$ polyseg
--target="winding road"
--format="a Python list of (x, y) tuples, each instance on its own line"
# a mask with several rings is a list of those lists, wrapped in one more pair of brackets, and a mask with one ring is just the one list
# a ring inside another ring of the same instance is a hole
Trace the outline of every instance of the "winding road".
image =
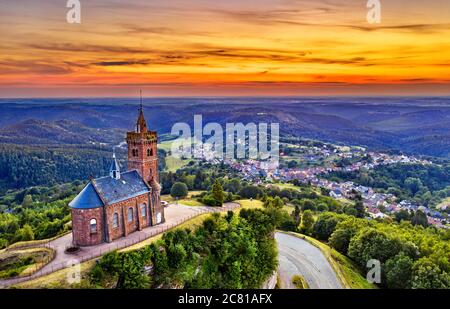
[(306, 281), (311, 289), (341, 289), (343, 288), (332, 267), (322, 252), (322, 251), (305, 240), (288, 234), (277, 232), (275, 236), (278, 245), (279, 257), (278, 255), (279, 263), (278, 271), (280, 278), (281, 289), (291, 289), (295, 288), (291, 281), (294, 275), (301, 275)]

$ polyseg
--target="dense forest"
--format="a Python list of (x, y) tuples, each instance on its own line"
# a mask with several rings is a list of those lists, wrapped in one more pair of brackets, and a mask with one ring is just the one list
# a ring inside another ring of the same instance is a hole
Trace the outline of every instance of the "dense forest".
[(19, 241), (25, 241), (51, 238), (70, 230), (70, 222), (71, 218), (68, 204), (73, 197), (81, 190), (85, 183), (78, 181), (68, 184), (49, 187), (35, 187), (11, 192), (0, 197), (0, 249)]
[(308, 233), (316, 238), (329, 243), (334, 248), (356, 262), (362, 273), (367, 272), (367, 264), (369, 260), (376, 259), (381, 263), (381, 287), (396, 289), (400, 288), (431, 289), (435, 288), (444, 289), (450, 288), (450, 231), (411, 225), (408, 221), (394, 224), (390, 222), (361, 219), (346, 215), (331, 213), (323, 213), (318, 216), (316, 220), (312, 219), (312, 228)]
[[(0, 194), (5, 192), (9, 189), (21, 189), (33, 186), (45, 186), (49, 187), (58, 184), (70, 182), (77, 180), (88, 180), (90, 176), (97, 177), (108, 175), (111, 163), (112, 149), (105, 147), (74, 145), (48, 146), (28, 146), (8, 144), (0, 144)], [(116, 151), (123, 169), (126, 169), (126, 154), (124, 150), (117, 149)], [(164, 151), (158, 151), (159, 157), (160, 169), (164, 168)]]
[[(19, 241), (37, 240), (53, 237), (70, 230), (70, 211), (68, 204), (82, 189), (90, 175), (97, 176), (108, 175), (111, 162), (111, 150), (102, 148), (87, 148), (71, 146), (61, 147), (52, 147), (0, 145), (0, 178), (4, 179), (0, 184), (0, 249)], [(159, 155), (160, 169), (165, 167), (164, 152), (160, 150)], [(127, 154), (120, 152), (122, 159)], [(124, 159), (121, 165), (126, 168)]]
[(91, 176), (97, 177), (108, 173), (111, 162), (111, 155), (112, 149), (82, 146), (59, 146), (53, 147), (8, 145), (0, 144), (0, 178), (3, 182), (3, 189), (10, 188), (16, 189), (39, 185), (48, 186), (64, 183), (76, 180), (86, 180)]
[(94, 268), (91, 272), (91, 284), (98, 287), (133, 288), (213, 288), (217, 289), (238, 288), (260, 288), (275, 270), (277, 265), (277, 258), (276, 245), (273, 236), (276, 223), (275, 216), (268, 210), (242, 210), (239, 215), (230, 211), (224, 217), (216, 213), (204, 221), (200, 227), (193, 231), (188, 229), (178, 229), (164, 234), (162, 239), (140, 250), (122, 253), (113, 252), (105, 255)]
[(432, 165), (411, 164), (399, 164), (379, 166), (371, 170), (362, 170), (354, 172), (333, 172), (326, 177), (335, 181), (352, 181), (361, 185), (375, 188), (382, 192), (391, 193), (397, 196), (399, 200), (408, 199), (425, 206), (434, 206), (447, 197), (450, 197), (450, 163), (445, 163), (441, 165), (431, 164)]

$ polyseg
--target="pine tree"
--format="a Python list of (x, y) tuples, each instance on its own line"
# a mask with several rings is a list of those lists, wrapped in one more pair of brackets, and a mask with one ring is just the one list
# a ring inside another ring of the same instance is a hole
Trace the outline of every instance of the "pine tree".
[(221, 184), (218, 179), (216, 179), (213, 185), (212, 190), (212, 195), (215, 200), (216, 200), (217, 204), (222, 205), (224, 200), (224, 192)]

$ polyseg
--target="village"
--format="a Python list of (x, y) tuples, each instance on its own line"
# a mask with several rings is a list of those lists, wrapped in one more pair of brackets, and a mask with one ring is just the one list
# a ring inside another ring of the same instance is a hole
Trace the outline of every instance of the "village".
[[(420, 210), (427, 215), (428, 223), (438, 228), (448, 228), (445, 217), (441, 212), (408, 200), (397, 201), (397, 197), (392, 194), (380, 193), (370, 187), (360, 185), (350, 181), (344, 182), (337, 182), (326, 179), (325, 176), (330, 173), (340, 171), (349, 172), (363, 170), (369, 170), (381, 165), (385, 165), (405, 163), (422, 164), (432, 164), (429, 161), (402, 154), (389, 154), (380, 152), (368, 151), (360, 147), (338, 147), (325, 143), (319, 147), (293, 147), (303, 149), (303, 153), (298, 155), (299, 161), (307, 161), (309, 166), (290, 167), (282, 163), (294, 157), (292, 153), (288, 156), (281, 151), (280, 156), (281, 164), (265, 160), (256, 160), (252, 159), (242, 160), (235, 160), (225, 159), (224, 163), (242, 174), (243, 180), (258, 184), (277, 182), (287, 182), (295, 180), (329, 190), (329, 196), (339, 200), (348, 200), (354, 198), (355, 192), (360, 194), (367, 211), (371, 218), (383, 218), (394, 215), (401, 210), (412, 212)], [(205, 143), (200, 156), (206, 161), (217, 164), (221, 162), (214, 153), (211, 146)], [(350, 163), (347, 165), (335, 165), (336, 160)]]

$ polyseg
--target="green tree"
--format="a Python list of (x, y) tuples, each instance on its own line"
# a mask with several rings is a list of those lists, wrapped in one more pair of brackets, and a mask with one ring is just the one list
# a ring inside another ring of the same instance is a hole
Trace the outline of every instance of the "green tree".
[(336, 226), (341, 219), (339, 216), (333, 213), (324, 213), (319, 216), (313, 227), (313, 236), (321, 240), (328, 240), (331, 235), (334, 231), (336, 227)]
[(329, 208), (327, 204), (325, 203), (319, 203), (317, 206), (317, 210), (321, 212), (325, 212), (329, 210)]
[(429, 226), (428, 225), (428, 219), (425, 213), (420, 210), (417, 210), (411, 220), (411, 223), (414, 225), (419, 225), (425, 227)]
[(250, 185), (243, 187), (239, 192), (239, 194), (241, 197), (249, 199), (250, 198), (257, 198), (262, 195), (262, 192), (260, 188), (256, 186)]
[[(383, 263), (398, 254), (405, 249), (401, 241), (397, 238), (391, 238), (385, 233), (371, 228), (367, 228), (361, 230), (356, 236), (351, 239), (348, 250), (348, 255), (362, 267), (365, 267), (366, 263), (371, 259), (376, 259)], [(410, 251), (409, 249), (404, 251)]]
[(407, 289), (411, 288), (411, 280), (412, 274), (413, 260), (408, 256), (403, 253), (401, 253), (386, 261), (385, 268), (387, 287), (393, 289)]
[(221, 184), (219, 180), (217, 179), (216, 179), (213, 185), (212, 190), (212, 196), (216, 201), (218, 205), (222, 205), (224, 200), (224, 192)]
[(314, 223), (314, 219), (313, 214), (311, 210), (305, 210), (302, 215), (302, 218), (300, 227), (300, 231), (305, 234), (310, 235), (311, 235)]
[(358, 232), (361, 229), (366, 226), (365, 222), (361, 220), (357, 219), (353, 217), (349, 217), (346, 219), (338, 223), (334, 231), (329, 238), (329, 242), (332, 247), (343, 254), (347, 254), (350, 241)]
[(422, 182), (419, 178), (409, 177), (405, 179), (404, 184), (406, 188), (410, 190), (411, 194), (414, 195), (419, 191), (421, 190), (423, 186)]
[(412, 288), (417, 289), (444, 289), (450, 287), (450, 275), (440, 269), (438, 265), (434, 264), (429, 258), (422, 258), (415, 262), (413, 267), (412, 282)]
[(284, 205), (284, 203), (282, 199), (278, 196), (276, 196), (273, 200), (273, 207), (274, 207), (278, 209), (282, 209)]
[(24, 209), (29, 208), (33, 205), (33, 200), (31, 195), (27, 194), (27, 196), (26, 194), (23, 200), (22, 205), (22, 206)]
[(234, 178), (227, 182), (226, 186), (226, 190), (233, 193), (233, 194), (237, 194), (241, 189), (242, 188), (240, 179)]
[(395, 220), (400, 223), (401, 221), (406, 220), (404, 221), (409, 221), (410, 219), (410, 215), (408, 211), (404, 209), (401, 209), (401, 210), (395, 213)]
[(185, 198), (188, 194), (188, 188), (186, 184), (181, 182), (177, 182), (173, 184), (170, 193), (170, 195), (175, 198)]
[(18, 229), (15, 234), (14, 241), (27, 241), (34, 240), (34, 233), (30, 225), (26, 224), (22, 227), (23, 228)]
[(273, 198), (268, 196), (269, 197), (266, 197), (263, 203), (263, 207), (268, 208), (273, 207), (273, 202), (274, 202)]
[(301, 201), (301, 205), (302, 211), (310, 210), (314, 211), (316, 210), (316, 206), (315, 204), (312, 200), (306, 199)]
[(301, 218), (301, 211), (299, 206), (297, 205), (295, 205), (295, 208), (291, 215), (292, 215), (293, 219), (295, 223), (295, 225), (297, 228), (300, 224)]
[(362, 201), (363, 200), (357, 200), (354, 207), (356, 211), (356, 217), (360, 218), (364, 218), (366, 215), (366, 213), (364, 205)]

